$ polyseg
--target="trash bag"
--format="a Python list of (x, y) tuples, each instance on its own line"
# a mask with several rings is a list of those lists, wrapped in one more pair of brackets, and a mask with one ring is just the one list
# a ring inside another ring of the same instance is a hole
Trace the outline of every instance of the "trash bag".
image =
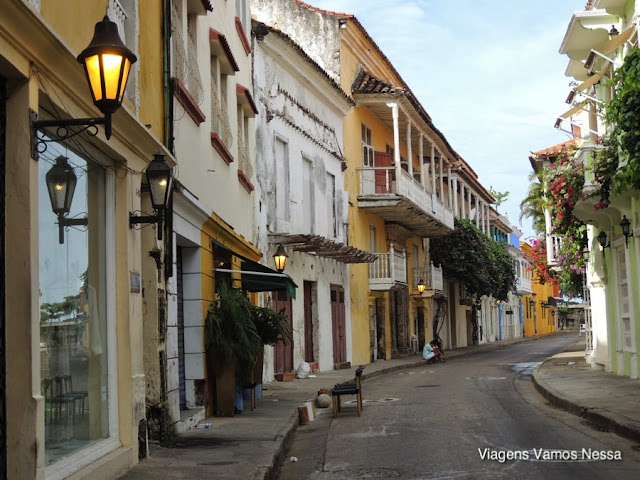
[(299, 379), (304, 379), (308, 377), (311, 370), (310, 365), (309, 363), (305, 362), (301, 362), (297, 370), (296, 377)]

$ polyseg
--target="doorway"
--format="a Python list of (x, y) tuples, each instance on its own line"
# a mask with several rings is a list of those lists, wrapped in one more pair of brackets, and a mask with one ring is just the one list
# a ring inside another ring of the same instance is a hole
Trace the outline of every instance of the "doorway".
[(314, 342), (313, 319), (313, 292), (314, 282), (304, 281), (304, 335), (305, 341), (304, 358), (305, 362), (312, 363), (314, 362)]
[(6, 339), (5, 310), (5, 197), (6, 150), (5, 148), (6, 134), (6, 102), (7, 98), (6, 89), (6, 79), (0, 76), (0, 178), (2, 178), (0, 185), (0, 294), (0, 479), (3, 480), (7, 478), (6, 433), (6, 369), (5, 346)]
[[(274, 363), (275, 373), (280, 373), (291, 372), (293, 369), (293, 340), (289, 345), (284, 345), (282, 341), (278, 342), (275, 347), (274, 358)], [(284, 310), (284, 314), (288, 321), (289, 326), (293, 331), (292, 324), (292, 301), (290, 296), (283, 290), (272, 292), (273, 304), (273, 310), (277, 312)]]
[(344, 288), (339, 285), (331, 285), (330, 288), (333, 335), (333, 358), (334, 364), (342, 363), (347, 361), (346, 348), (346, 326), (345, 317)]

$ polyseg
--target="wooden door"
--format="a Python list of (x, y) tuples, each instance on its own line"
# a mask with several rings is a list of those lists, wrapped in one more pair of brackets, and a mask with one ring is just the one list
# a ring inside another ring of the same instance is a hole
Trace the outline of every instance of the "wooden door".
[(334, 363), (341, 363), (347, 361), (346, 348), (346, 332), (345, 315), (344, 292), (344, 288), (339, 285), (331, 285), (330, 288), (333, 335), (333, 349)]
[(305, 345), (304, 358), (306, 362), (314, 362), (314, 352), (313, 329), (313, 317), (312, 308), (313, 302), (312, 298), (313, 286), (313, 282), (304, 281), (304, 325)]
[[(392, 193), (393, 170), (375, 170), (375, 193)], [(375, 160), (375, 167), (392, 167), (392, 162), (391, 156), (389, 153), (379, 152), (375, 152), (374, 158)]]
[[(281, 373), (293, 371), (293, 340), (290, 344), (285, 346), (281, 341), (276, 344), (275, 350), (274, 361), (275, 373)], [(273, 292), (272, 296), (273, 300), (273, 308), (277, 313), (284, 309), (284, 315), (287, 317), (290, 327), (292, 327), (292, 304), (291, 297), (283, 290)]]

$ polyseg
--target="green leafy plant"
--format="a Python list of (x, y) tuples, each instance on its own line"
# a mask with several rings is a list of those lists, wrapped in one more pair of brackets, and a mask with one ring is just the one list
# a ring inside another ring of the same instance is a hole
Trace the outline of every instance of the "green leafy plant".
[[(613, 88), (612, 99), (605, 108), (604, 121), (612, 127), (612, 131), (603, 141), (605, 148), (599, 152), (594, 170), (596, 183), (600, 185), (599, 193), (601, 201), (596, 207), (601, 208), (608, 205), (610, 196), (621, 193), (628, 187), (640, 189), (640, 49), (635, 48), (626, 56), (622, 66), (616, 70), (611, 81), (608, 86)], [(620, 159), (624, 158), (625, 162), (619, 163)]]
[(457, 280), (463, 284), (467, 292), (477, 299), (484, 295), (506, 300), (508, 292), (515, 288), (516, 274), (514, 262), (506, 250), (506, 245), (495, 242), (478, 229), (472, 221), (455, 219), (455, 231), (446, 237), (431, 239), (431, 259), (434, 264), (442, 266), (444, 275), (448, 278)]
[(237, 367), (237, 378), (246, 378), (253, 368), (257, 355), (262, 347), (262, 343), (254, 322), (253, 308), (248, 298), (241, 290), (233, 288), (227, 283), (221, 283), (217, 290), (216, 300), (209, 307), (205, 321), (205, 343), (207, 351), (220, 363), (235, 360)]
[(288, 321), (284, 314), (284, 310), (280, 312), (276, 312), (272, 309), (268, 307), (264, 307), (252, 306), (251, 309), (253, 321), (258, 335), (264, 345), (276, 345), (280, 340), (285, 345), (289, 345), (292, 341), (292, 331)]

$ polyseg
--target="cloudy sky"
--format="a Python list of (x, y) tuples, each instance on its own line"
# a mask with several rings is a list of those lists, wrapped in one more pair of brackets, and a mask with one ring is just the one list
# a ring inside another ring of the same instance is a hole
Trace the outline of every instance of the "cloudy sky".
[(519, 204), (528, 189), (527, 176), (531, 170), (528, 158), (530, 153), (567, 140), (569, 136), (552, 128), (556, 117), (565, 111), (570, 79), (563, 75), (569, 59), (558, 52), (572, 13), (584, 9), (585, 0), (547, 0), (529, 1), (507, 0), (305, 0), (311, 4), (321, 8), (354, 14), (394, 65), (454, 148), (476, 171), (482, 184), (501, 192), (510, 191), (509, 199), (498, 209), (524, 231), (523, 240), (533, 235), (530, 222), (526, 218), (519, 226)]

